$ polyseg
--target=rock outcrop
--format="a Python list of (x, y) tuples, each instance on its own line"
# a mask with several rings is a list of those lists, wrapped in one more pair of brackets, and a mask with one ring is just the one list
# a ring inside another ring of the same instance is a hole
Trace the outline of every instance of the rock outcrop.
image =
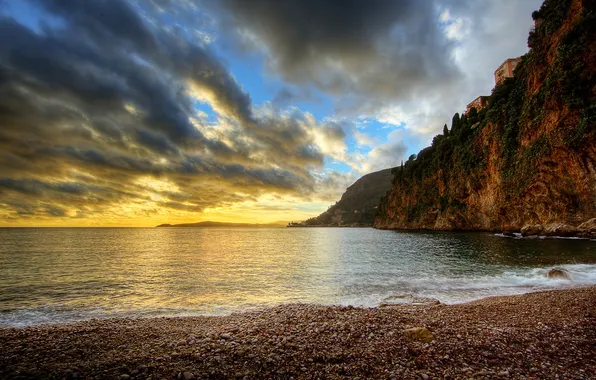
[(524, 237), (536, 236), (555, 237), (576, 237), (596, 239), (596, 218), (593, 218), (581, 224), (577, 227), (563, 223), (553, 223), (545, 225), (527, 225), (521, 228), (521, 235)]
[(293, 227), (310, 226), (372, 226), (380, 199), (391, 189), (393, 176), (390, 169), (385, 169), (380, 171), (367, 174), (359, 179), (347, 189), (338, 202), (320, 215), (298, 224), (289, 225)]
[(520, 232), (523, 237), (534, 236), (542, 235), (540, 234), (544, 231), (544, 227), (541, 225), (527, 225), (523, 227), (522, 227)]
[(555, 269), (550, 269), (545, 275), (545, 277), (553, 279), (562, 279), (571, 280), (571, 275), (568, 270), (553, 268)]
[(433, 144), (408, 160), (404, 166), (395, 169), (392, 189), (382, 201), (375, 219), (374, 227), (388, 229), (483, 230), (498, 231), (519, 231), (525, 226), (540, 226), (541, 231), (526, 231), (526, 234), (541, 234), (575, 236), (588, 229), (579, 226), (596, 216), (596, 13), (593, 2), (578, 0), (546, 0), (540, 9), (532, 15), (537, 22), (528, 39), (530, 50), (519, 63), (512, 78), (508, 78), (494, 88), (487, 107), (478, 112), (474, 109), (464, 116), (455, 115), (451, 127), (433, 139)]

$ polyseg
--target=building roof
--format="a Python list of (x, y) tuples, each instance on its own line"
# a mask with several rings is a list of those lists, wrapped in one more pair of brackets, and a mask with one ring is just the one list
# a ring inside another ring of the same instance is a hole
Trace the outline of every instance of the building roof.
[(496, 74), (507, 62), (521, 60), (522, 57), (520, 55), (519, 57), (511, 58), (506, 59), (502, 64), (498, 66), (494, 73)]
[(476, 98), (467, 105), (468, 107), (477, 101), (477, 100), (482, 99), (487, 99), (491, 97), (489, 96), (479, 96)]

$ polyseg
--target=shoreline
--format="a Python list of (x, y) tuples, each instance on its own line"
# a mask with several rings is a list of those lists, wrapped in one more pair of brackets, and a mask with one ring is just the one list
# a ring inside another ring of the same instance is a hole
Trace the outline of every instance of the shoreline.
[(534, 237), (568, 238), (572, 237), (591, 240), (596, 239), (596, 218), (592, 218), (584, 221), (576, 226), (567, 224), (563, 222), (553, 222), (546, 224), (525, 224), (522, 226), (503, 226), (492, 228), (481, 228), (476, 227), (464, 228), (453, 228), (417, 227), (398, 226), (395, 224), (373, 224), (373, 228), (381, 230), (406, 231), (434, 231), (457, 232), (495, 232), (511, 237), (536, 238)]
[[(263, 310), (216, 317), (166, 317), (105, 319), (14, 328), (0, 328), (0, 378), (185, 378), (343, 378), (347, 377), (402, 378), (492, 378), (496, 377), (571, 378), (590, 378), (596, 376), (596, 309), (596, 286), (509, 296), (494, 296), (467, 303), (448, 305), (395, 305), (373, 308), (362, 308), (305, 304), (286, 305)], [(425, 327), (433, 334), (432, 342), (423, 334), (403, 332), (414, 327)]]

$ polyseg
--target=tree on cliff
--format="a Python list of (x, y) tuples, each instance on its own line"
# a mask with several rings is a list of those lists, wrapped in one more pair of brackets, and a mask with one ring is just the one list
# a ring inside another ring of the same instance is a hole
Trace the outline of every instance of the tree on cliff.
[(451, 134), (455, 134), (459, 131), (460, 125), (460, 117), (459, 113), (457, 113), (453, 116), (451, 126)]

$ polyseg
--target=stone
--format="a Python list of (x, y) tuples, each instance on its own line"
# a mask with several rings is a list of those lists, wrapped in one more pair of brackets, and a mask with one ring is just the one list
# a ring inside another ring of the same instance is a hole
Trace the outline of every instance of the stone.
[(223, 339), (227, 340), (231, 339), (231, 335), (226, 333), (222, 333), (221, 335), (220, 333), (220, 338)]
[(551, 269), (545, 273), (545, 277), (553, 279), (562, 279), (571, 280), (571, 276), (570, 272), (564, 269), (554, 268), (552, 269)]
[(550, 236), (571, 237), (576, 236), (580, 233), (580, 229), (576, 227), (562, 223), (552, 223), (545, 226), (542, 232), (543, 236)]
[(406, 295), (402, 295), (392, 296), (385, 298), (379, 307), (388, 307), (398, 305), (403, 305), (426, 306), (431, 306), (440, 304), (440, 301), (436, 299), (423, 297), (416, 297), (412, 295), (408, 294)]
[(195, 377), (193, 373), (186, 371), (182, 373), (182, 379), (187, 380), (191, 380), (195, 379)]
[(434, 340), (434, 336), (432, 334), (427, 328), (423, 327), (416, 327), (408, 329), (407, 329), (403, 331), (404, 336), (407, 338), (424, 342), (430, 342)]
[(586, 238), (596, 238), (596, 218), (593, 218), (579, 225), (578, 228), (580, 232), (578, 236)]
[(580, 224), (578, 228), (583, 231), (590, 232), (596, 232), (596, 218), (592, 218), (585, 222), (581, 224)]
[(541, 225), (527, 225), (523, 227), (522, 226), (521, 231), (520, 231), (523, 237), (540, 235), (541, 234), (543, 230), (543, 226)]

